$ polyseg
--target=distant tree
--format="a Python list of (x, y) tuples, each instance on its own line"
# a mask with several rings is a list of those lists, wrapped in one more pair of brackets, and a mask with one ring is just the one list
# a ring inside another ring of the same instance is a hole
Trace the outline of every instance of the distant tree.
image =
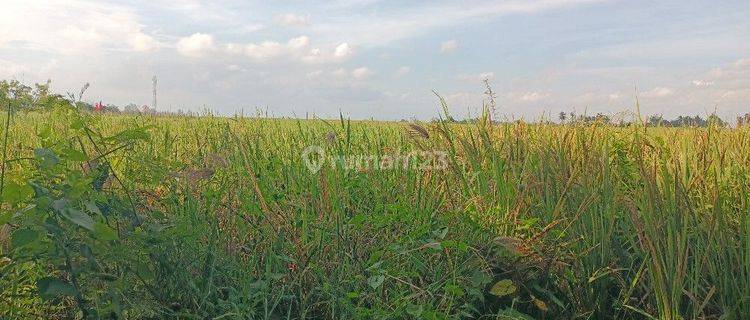
[(736, 122), (737, 127), (746, 126), (746, 125), (750, 125), (750, 113), (745, 113), (744, 115), (737, 117), (737, 124)]
[(710, 125), (715, 125), (719, 127), (726, 127), (727, 125), (727, 123), (717, 115), (714, 113), (713, 113), (708, 117), (707, 122), (707, 124)]
[(655, 127), (657, 126), (666, 127), (706, 127), (710, 125), (715, 125), (721, 127), (727, 126), (727, 122), (726, 122), (714, 113), (710, 115), (707, 119), (703, 119), (700, 115), (690, 116), (679, 116), (672, 120), (666, 120), (660, 115), (653, 115), (648, 118), (647, 125)]
[(664, 121), (663, 117), (660, 115), (653, 115), (649, 117), (647, 121), (648, 126), (654, 126), (654, 127), (663, 125)]
[(566, 118), (567, 118), (567, 114), (563, 111), (561, 111), (558, 116), (558, 117), (561, 122), (565, 122)]
[(50, 109), (60, 105), (64, 105), (69, 104), (69, 101), (59, 94), (54, 94), (49, 91), (50, 83), (49, 79), (45, 84), (35, 84), (34, 87), (28, 86), (16, 80), (2, 80), (0, 83), (0, 102), (2, 102), (1, 109), (10, 104), (17, 108), (32, 110), (37, 109)]
[(123, 109), (124, 112), (127, 113), (138, 113), (138, 107), (137, 105), (133, 103), (128, 103)]

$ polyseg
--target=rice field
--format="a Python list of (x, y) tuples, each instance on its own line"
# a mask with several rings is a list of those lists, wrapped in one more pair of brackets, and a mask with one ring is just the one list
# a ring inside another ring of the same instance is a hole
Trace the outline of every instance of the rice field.
[(744, 319), (750, 315), (750, 128), (657, 128), (638, 125), (495, 123), (458, 124), (445, 122), (416, 123), (334, 120), (299, 120), (202, 116), (112, 115), (80, 112), (69, 107), (47, 112), (17, 112), (9, 119), (3, 169), (0, 244), (0, 319), (62, 318), (331, 319)]

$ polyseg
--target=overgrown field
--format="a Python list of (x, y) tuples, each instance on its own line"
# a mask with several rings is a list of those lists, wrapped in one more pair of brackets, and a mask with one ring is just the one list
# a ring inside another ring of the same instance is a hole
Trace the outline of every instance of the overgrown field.
[[(494, 124), (402, 123), (202, 117), (170, 117), (97, 115), (60, 107), (51, 113), (15, 113), (10, 121), (3, 181), (0, 246), (0, 318), (69, 318), (328, 319), (440, 319), (463, 318), (492, 319), (745, 319), (750, 316), (750, 128), (666, 129), (637, 126), (619, 128), (597, 125)], [(415, 165), (352, 165), (351, 158), (383, 159), (412, 153)], [(316, 173), (310, 170), (303, 155), (310, 145), (341, 161), (327, 162)]]

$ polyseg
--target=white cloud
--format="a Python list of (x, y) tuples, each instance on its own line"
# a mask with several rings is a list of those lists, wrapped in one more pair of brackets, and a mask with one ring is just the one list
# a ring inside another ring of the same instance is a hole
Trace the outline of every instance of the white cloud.
[(276, 17), (276, 20), (279, 25), (289, 27), (299, 27), (306, 26), (310, 24), (310, 15), (299, 15), (291, 13), (286, 14), (282, 15)]
[(213, 36), (208, 34), (199, 33), (195, 33), (187, 37), (180, 38), (176, 44), (176, 48), (179, 53), (185, 56), (192, 57), (196, 58), (204, 56), (215, 49), (215, 45)]
[(146, 52), (155, 50), (159, 45), (157, 41), (152, 37), (143, 33), (135, 33), (131, 38), (129, 42), (131, 46), (134, 51), (142, 52)]
[(450, 40), (442, 42), (440, 48), (440, 53), (451, 53), (455, 51), (458, 47), (458, 43), (455, 39), (454, 40)]
[(273, 41), (264, 41), (258, 44), (251, 43), (246, 45), (244, 50), (244, 54), (251, 58), (261, 61), (276, 57), (283, 53), (283, 48), (281, 44), (277, 42)]
[(249, 43), (245, 44), (233, 43), (226, 44), (222, 46), (223, 52), (231, 55), (246, 56), (257, 62), (265, 62), (274, 59), (282, 58), (289, 62), (300, 62), (314, 64), (336, 63), (345, 61), (348, 57), (352, 55), (352, 50), (347, 43), (343, 43), (335, 47), (328, 47), (325, 51), (316, 47), (312, 47), (312, 40), (307, 36), (298, 36), (290, 39), (284, 44), (274, 41), (265, 41), (257, 43)]
[(23, 1), (5, 0), (0, 11), (0, 47), (13, 42), (13, 46), (65, 55), (73, 55), (85, 52), (89, 54), (94, 51), (149, 51), (159, 47), (158, 41), (148, 34), (133, 9), (118, 4), (82, 1)]
[(531, 91), (529, 92), (514, 92), (509, 94), (510, 98), (517, 102), (528, 103), (537, 102), (548, 98), (551, 94), (537, 91)]
[[(343, 11), (346, 15), (337, 19), (333, 22), (315, 27), (323, 33), (332, 34), (347, 39), (357, 39), (355, 44), (359, 46), (381, 46), (399, 40), (406, 39), (425, 34), (438, 28), (477, 23), (485, 18), (514, 14), (530, 14), (545, 11), (600, 2), (604, 0), (525, 0), (523, 1), (476, 1), (468, 5), (462, 2), (426, 2), (421, 5), (413, 5), (403, 10), (387, 10), (377, 11), (373, 14), (371, 10)], [(333, 3), (333, 7), (341, 8)]]
[(345, 68), (338, 68), (332, 72), (332, 75), (338, 78), (346, 78), (349, 74)]
[[(369, 79), (375, 75), (375, 72), (369, 68), (362, 66), (354, 69), (350, 71), (345, 68), (338, 68), (330, 72), (330, 73), (336, 80), (346, 82), (354, 80), (361, 81)], [(316, 77), (321, 75), (323, 72), (314, 71), (312, 75)]]
[(693, 80), (692, 83), (694, 86), (702, 88), (709, 87), (713, 86), (715, 83), (714, 81), (700, 80)]
[(236, 64), (231, 64), (226, 67), (226, 70), (231, 71), (243, 71), (243, 68)]
[(342, 43), (337, 46), (336, 47), (334, 51), (334, 56), (338, 58), (345, 58), (350, 56), (354, 53), (351, 47), (348, 43), (344, 42), (345, 43)]
[(471, 74), (462, 74), (458, 75), (457, 79), (464, 81), (469, 81), (474, 82), (486, 80), (491, 80), (495, 78), (494, 72), (483, 72), (485, 73)]
[(320, 77), (323, 73), (323, 71), (321, 70), (317, 70), (309, 72), (306, 74), (307, 78), (316, 78)]
[(359, 80), (364, 80), (369, 78), (374, 75), (373, 71), (366, 67), (360, 67), (353, 70), (352, 70), (351, 74), (354, 79)]
[(469, 92), (457, 92), (446, 95), (444, 98), (449, 107), (473, 105), (480, 105), (482, 97), (478, 94)]
[(645, 98), (663, 98), (671, 96), (674, 94), (674, 90), (670, 88), (666, 87), (654, 87), (654, 88), (648, 91), (644, 92), (641, 96)]
[(411, 71), (410, 67), (406, 66), (401, 66), (394, 72), (394, 76), (397, 77), (402, 77), (406, 75)]
[(298, 49), (302, 49), (308, 47), (310, 43), (310, 39), (306, 36), (302, 36), (294, 38), (293, 38), (289, 40), (287, 44), (289, 48), (297, 50)]

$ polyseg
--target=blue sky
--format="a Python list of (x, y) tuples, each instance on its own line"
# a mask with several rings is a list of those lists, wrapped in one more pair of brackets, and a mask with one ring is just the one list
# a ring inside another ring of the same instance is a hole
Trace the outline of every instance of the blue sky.
[(86, 99), (122, 105), (130, 103), (151, 104), (151, 76), (159, 78), (159, 110), (213, 110), (226, 114), (261, 109), (277, 116), (335, 116), (340, 111), (354, 118), (402, 119), (435, 117), (439, 109), (432, 89), (445, 97), (457, 118), (476, 114), (484, 99), (482, 79), (488, 79), (498, 95), (498, 112), (502, 117), (534, 119), (564, 111), (603, 113), (618, 117), (634, 109), (636, 91), (644, 113), (665, 115), (718, 113), (728, 119), (750, 110), (750, 1), (628, 1), (554, 0), (503, 1), (394, 1), (371, 0), (307, 1), (59, 1), (9, 1), (5, 1), (0, 16), (0, 78), (36, 82), (52, 79), (54, 91), (77, 91), (85, 81), (91, 84)]

